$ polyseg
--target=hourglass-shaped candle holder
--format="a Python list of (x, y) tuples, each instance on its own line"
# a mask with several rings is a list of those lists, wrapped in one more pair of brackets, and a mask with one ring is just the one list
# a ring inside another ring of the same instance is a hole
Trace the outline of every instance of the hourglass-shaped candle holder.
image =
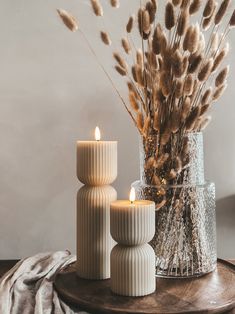
[(155, 254), (153, 249), (148, 243), (153, 238), (155, 231), (155, 206), (154, 202), (148, 201), (137, 201), (132, 200), (128, 201), (116, 201), (111, 204), (111, 233), (114, 240), (118, 243), (113, 249), (111, 253), (111, 290), (118, 295), (129, 296), (144, 296), (152, 293), (156, 290), (155, 269)]

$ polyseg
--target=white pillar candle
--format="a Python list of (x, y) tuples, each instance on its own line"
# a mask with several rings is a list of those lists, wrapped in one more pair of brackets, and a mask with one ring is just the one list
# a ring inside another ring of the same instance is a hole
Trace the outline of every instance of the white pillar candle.
[(101, 142), (99, 128), (97, 127), (95, 133), (95, 141), (77, 141), (77, 176), (80, 181), (85, 184), (78, 192), (77, 197), (77, 274), (81, 277), (87, 279), (105, 279), (110, 278), (110, 253), (114, 243), (110, 233), (110, 203), (116, 199), (117, 195), (115, 189), (108, 185), (112, 183), (116, 178), (117, 174), (117, 142)]
[(118, 201), (111, 203), (111, 234), (114, 240), (118, 242), (111, 252), (111, 290), (116, 294), (128, 296), (142, 296), (150, 294), (154, 292), (156, 288), (155, 271), (155, 253), (151, 246), (147, 244), (153, 237), (155, 232), (155, 206), (154, 202), (144, 200), (142, 201), (134, 201), (134, 192), (133, 188), (129, 201)]
[(77, 273), (81, 278), (97, 280), (98, 279), (105, 279), (110, 278), (110, 254), (114, 244), (114, 242), (110, 234), (110, 203), (117, 199), (117, 195), (116, 190), (110, 186), (98, 186), (94, 187), (88, 186), (84, 186), (78, 191), (77, 198)]
[(77, 177), (83, 184), (95, 186), (100, 185), (107, 185), (112, 183), (116, 179), (117, 175), (117, 141), (100, 141), (100, 133), (98, 128), (96, 128), (95, 136), (97, 140), (93, 141), (77, 141)]

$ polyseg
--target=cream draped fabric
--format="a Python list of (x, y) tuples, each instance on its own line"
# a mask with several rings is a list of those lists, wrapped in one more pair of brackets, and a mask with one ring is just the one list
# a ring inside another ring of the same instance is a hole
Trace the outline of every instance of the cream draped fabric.
[(86, 312), (79, 311), (75, 311), (68, 307), (65, 303), (61, 301), (53, 287), (53, 281), (57, 273), (62, 269), (75, 261), (75, 256), (71, 255), (69, 251), (58, 251), (60, 252), (47, 253), (43, 253), (21, 260), (9, 271), (0, 279), (0, 313), (3, 314), (56, 314), (72, 314), (77, 313), (82, 314), (86, 314)]

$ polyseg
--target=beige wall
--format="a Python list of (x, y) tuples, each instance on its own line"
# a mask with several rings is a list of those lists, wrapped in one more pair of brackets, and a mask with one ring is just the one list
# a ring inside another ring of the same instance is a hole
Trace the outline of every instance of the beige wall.
[[(119, 100), (78, 34), (72, 34), (63, 28), (55, 13), (56, 7), (63, 7), (74, 12), (80, 18), (80, 22), (104, 63), (110, 69), (112, 64), (109, 52), (100, 44), (95, 28), (104, 26), (90, 15), (88, 1), (62, 0), (53, 1), (47, 0), (0, 0), (1, 7), (0, 14), (0, 152), (0, 259), (21, 257), (47, 250), (70, 249), (74, 252), (75, 246), (75, 202), (76, 192), (79, 186), (75, 173), (75, 143), (77, 139), (92, 139), (94, 126), (99, 125), (106, 139), (117, 139), (119, 143), (119, 177), (115, 184), (120, 197), (126, 197), (132, 181), (138, 178), (138, 142), (137, 133)], [(225, 96), (215, 106), (214, 121), (205, 134), (205, 162), (207, 177), (216, 182), (218, 203), (218, 243), (219, 255), (223, 257), (235, 257), (235, 233), (234, 229), (235, 219), (235, 102), (235, 87), (234, 83), (235, 69), (234, 57), (230, 59), (231, 67), (230, 84)], [(125, 20), (126, 15), (132, 12), (132, 8), (138, 1), (122, 1), (121, 20)], [(114, 10), (108, 10), (111, 21), (111, 29), (115, 31), (122, 22)], [(126, 89), (116, 74), (112, 72), (123, 95), (126, 95)], [(233, 34), (233, 49), (235, 49), (235, 38)]]

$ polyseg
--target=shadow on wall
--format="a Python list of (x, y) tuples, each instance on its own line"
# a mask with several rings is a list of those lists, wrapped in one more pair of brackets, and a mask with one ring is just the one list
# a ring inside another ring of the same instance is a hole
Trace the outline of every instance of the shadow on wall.
[(223, 258), (227, 258), (234, 259), (235, 257), (235, 195), (233, 195), (217, 200), (216, 205), (217, 228), (217, 238), (218, 256)]

